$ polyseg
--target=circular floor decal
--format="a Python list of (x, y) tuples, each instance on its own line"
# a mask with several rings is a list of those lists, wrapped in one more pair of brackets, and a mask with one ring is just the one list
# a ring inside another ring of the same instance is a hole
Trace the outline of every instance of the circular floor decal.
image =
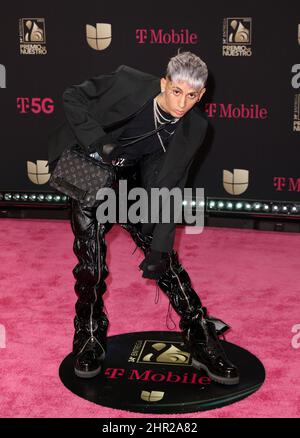
[(76, 395), (97, 404), (113, 408), (137, 412), (154, 413), (180, 413), (202, 411), (221, 407), (238, 401), (248, 396), (260, 388), (265, 378), (265, 373), (263, 365), (256, 357), (246, 350), (226, 341), (221, 342), (231, 361), (240, 369), (240, 382), (236, 385), (224, 385), (213, 382), (207, 375), (205, 371), (195, 369), (191, 365), (191, 359), (182, 342), (180, 332), (137, 332), (108, 337), (108, 352), (99, 375), (91, 379), (83, 379), (75, 376), (73, 368), (73, 359), (72, 354), (68, 355), (61, 364), (59, 372), (63, 384)]

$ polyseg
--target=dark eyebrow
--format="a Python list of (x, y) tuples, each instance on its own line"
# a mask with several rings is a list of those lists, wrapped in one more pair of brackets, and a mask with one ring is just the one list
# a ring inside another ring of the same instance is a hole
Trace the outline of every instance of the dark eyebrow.
[[(173, 86), (173, 88), (176, 88), (180, 90), (180, 91), (184, 91), (179, 87), (177, 86)], [(197, 91), (192, 91), (188, 92), (188, 94), (196, 93), (197, 95)]]

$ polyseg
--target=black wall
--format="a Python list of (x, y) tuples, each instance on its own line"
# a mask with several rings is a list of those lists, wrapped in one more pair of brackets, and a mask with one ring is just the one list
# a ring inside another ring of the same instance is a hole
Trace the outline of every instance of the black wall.
[[(30, 180), (27, 173), (27, 161), (47, 160), (47, 135), (65, 119), (62, 108), (62, 93), (67, 86), (80, 83), (91, 76), (112, 71), (122, 63), (161, 76), (170, 57), (176, 54), (178, 49), (193, 51), (206, 61), (210, 74), (207, 93), (201, 103), (202, 110), (214, 103), (219, 112), (220, 105), (236, 107), (257, 105), (265, 111), (263, 119), (221, 117), (218, 113), (214, 118), (209, 115), (210, 127), (205, 145), (197, 157), (190, 180), (198, 187), (204, 187), (206, 196), (233, 197), (223, 187), (223, 169), (249, 169), (249, 182), (247, 190), (239, 196), (244, 199), (299, 200), (300, 182), (300, 128), (293, 128), (296, 108), (295, 100), (300, 92), (300, 46), (298, 40), (298, 25), (300, 21), (300, 6), (295, 2), (278, 3), (271, 1), (211, 1), (207, 2), (184, 0), (140, 2), (100, 1), (93, 0), (84, 2), (14, 1), (1, 6), (0, 27), (0, 62), (4, 67), (0, 76), (0, 103), (1, 119), (0, 140), (1, 150), (0, 173), (0, 190), (48, 192), (52, 191), (48, 183), (36, 184)], [(251, 50), (251, 56), (223, 56), (223, 24), (228, 19), (229, 26), (235, 16), (250, 32), (251, 44), (233, 43)], [(39, 25), (43, 30), (41, 47), (45, 54), (20, 54), (19, 23), (24, 19), (44, 19)], [(105, 50), (94, 50), (86, 41), (86, 23), (94, 26), (97, 22), (110, 23), (112, 27), (112, 41)], [(188, 43), (167, 42), (172, 28), (177, 34), (184, 33), (195, 34)], [(136, 39), (136, 29), (147, 29), (149, 38), (143, 44)], [(151, 30), (157, 35), (160, 28), (165, 35), (165, 42), (150, 41)], [(17, 98), (28, 98), (29, 106), (22, 112)], [(43, 110), (35, 113), (35, 104), (44, 104)], [(276, 186), (276, 177), (281, 177), (281, 187)]]

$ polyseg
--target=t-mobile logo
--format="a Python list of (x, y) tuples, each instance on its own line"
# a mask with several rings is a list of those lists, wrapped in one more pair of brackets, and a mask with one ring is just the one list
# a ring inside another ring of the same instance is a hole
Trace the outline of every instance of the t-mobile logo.
[(0, 88), (6, 88), (6, 70), (4, 65), (0, 64)]

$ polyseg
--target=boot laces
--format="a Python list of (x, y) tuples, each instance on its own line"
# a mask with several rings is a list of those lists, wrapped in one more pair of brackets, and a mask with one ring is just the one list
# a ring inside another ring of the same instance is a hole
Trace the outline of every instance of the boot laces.
[[(166, 325), (169, 330), (174, 330), (176, 328), (176, 324), (172, 318), (172, 307), (170, 302), (169, 301), (168, 309), (166, 317)], [(169, 325), (169, 321), (172, 322), (173, 326), (172, 327)]]
[[(172, 318), (172, 309), (171, 302), (169, 302), (168, 308), (166, 316), (166, 326), (169, 330), (173, 330), (176, 328), (176, 324)], [(155, 300), (155, 304), (158, 304), (159, 300), (160, 292), (159, 288), (158, 283), (159, 280), (156, 280), (156, 291)], [(171, 326), (169, 325), (169, 321), (172, 322), (173, 326)]]

